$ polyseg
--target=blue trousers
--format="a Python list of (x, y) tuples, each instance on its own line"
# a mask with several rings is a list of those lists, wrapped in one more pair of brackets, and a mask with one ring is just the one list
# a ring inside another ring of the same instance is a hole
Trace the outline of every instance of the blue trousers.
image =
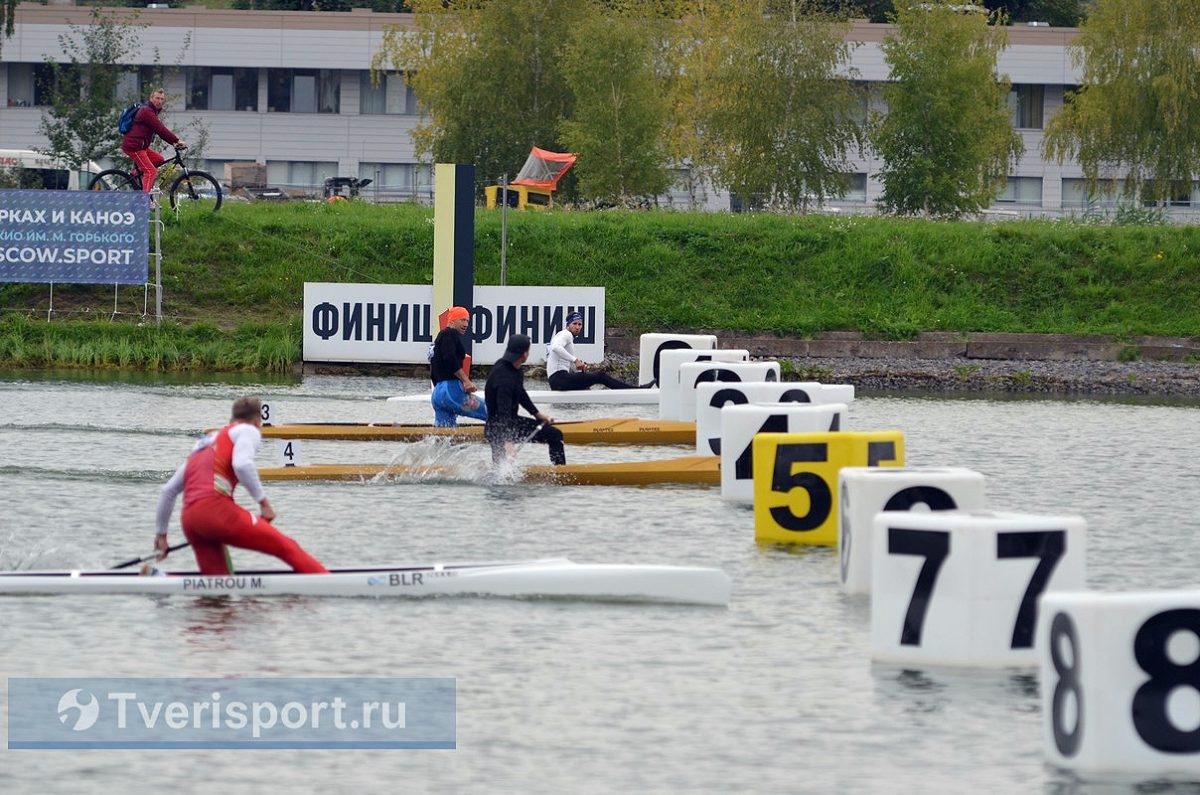
[(435, 416), (435, 427), (456, 427), (458, 415), (468, 416), (483, 421), (487, 419), (486, 407), (482, 399), (474, 394), (469, 394), (464, 390), (461, 380), (451, 379), (437, 384), (434, 388), (431, 399)]

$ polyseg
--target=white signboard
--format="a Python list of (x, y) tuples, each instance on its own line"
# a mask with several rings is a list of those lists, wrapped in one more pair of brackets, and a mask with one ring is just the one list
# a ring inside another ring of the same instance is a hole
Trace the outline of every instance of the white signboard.
[[(304, 361), (333, 362), (426, 363), (429, 347), (439, 330), (437, 315), (449, 307), (432, 308), (432, 287), (428, 285), (400, 285), (325, 283), (304, 283)], [(590, 363), (604, 359), (605, 290), (601, 287), (476, 286), (468, 335), (472, 342), (470, 352), (474, 363), (489, 364), (500, 358), (510, 337), (521, 332), (531, 337), (530, 363), (545, 363), (547, 344), (554, 333), (564, 328), (566, 315), (574, 310), (583, 313), (584, 326), (574, 345), (577, 357)]]

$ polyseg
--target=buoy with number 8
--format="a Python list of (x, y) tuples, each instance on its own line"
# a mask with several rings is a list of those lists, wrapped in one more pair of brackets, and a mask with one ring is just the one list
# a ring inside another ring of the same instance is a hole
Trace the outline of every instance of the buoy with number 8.
[(1042, 598), (1038, 645), (1045, 756), (1051, 763), (1083, 775), (1130, 774), (1151, 777), (1200, 776), (1200, 591), (1194, 590), (1109, 593), (1082, 591), (1048, 593)]

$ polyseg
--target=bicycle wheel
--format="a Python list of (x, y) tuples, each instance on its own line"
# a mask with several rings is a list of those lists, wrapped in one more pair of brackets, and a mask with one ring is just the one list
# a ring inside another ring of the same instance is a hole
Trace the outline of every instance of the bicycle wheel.
[(117, 169), (111, 169), (100, 172), (89, 184), (87, 190), (96, 191), (119, 190), (130, 191), (140, 191), (141, 187), (128, 172)]
[(169, 195), (170, 206), (178, 215), (214, 212), (220, 208), (223, 197), (221, 187), (214, 177), (202, 171), (192, 171), (182, 175), (172, 185)]

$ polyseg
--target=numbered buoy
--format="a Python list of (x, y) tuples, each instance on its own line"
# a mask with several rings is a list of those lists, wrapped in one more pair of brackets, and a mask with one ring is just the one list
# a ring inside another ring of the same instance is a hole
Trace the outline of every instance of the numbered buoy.
[(872, 658), (890, 662), (984, 667), (1037, 665), (1034, 641), (1038, 623), (1038, 600), (1043, 592), (1084, 588), (1085, 584), (1086, 523), (1081, 517), (973, 511), (900, 512), (877, 513), (872, 527), (871, 628)]
[(796, 434), (759, 433), (753, 440), (755, 538), (760, 543), (800, 544), (834, 546), (837, 542), (838, 508), (837, 491), (839, 470), (847, 466), (879, 466), (898, 467), (904, 465), (904, 437), (901, 431), (873, 431)]
[(984, 475), (968, 468), (942, 467), (898, 468), (847, 467), (841, 470), (839, 488), (840, 499), (838, 545), (841, 586), (846, 593), (864, 594), (869, 592), (871, 575), (871, 529), (875, 515), (881, 511), (980, 510), (985, 508)]
[(715, 335), (666, 334), (657, 333), (641, 334), (639, 341), (639, 384), (646, 384), (652, 382), (659, 383), (659, 359), (662, 351), (677, 349), (698, 349), (711, 350), (717, 347), (717, 339)]
[(744, 362), (749, 360), (749, 351), (744, 349), (721, 349), (717, 350), (666, 350), (661, 353), (659, 372), (659, 419), (679, 420), (681, 387), (680, 378), (680, 369), (682, 365), (695, 362)]
[(268, 401), (262, 400), (260, 408), (260, 416), (264, 426), (276, 424), (280, 423), (274, 412), (274, 405)]
[(1135, 774), (1148, 777), (1200, 776), (1200, 590), (1125, 593), (1073, 592), (1048, 593), (1041, 599), (1037, 646), (1038, 651), (1045, 755), (1051, 763), (1085, 775)]
[(850, 385), (827, 385), (816, 382), (722, 382), (699, 383), (696, 388), (696, 451), (698, 455), (719, 455), (721, 451), (721, 409), (727, 406), (777, 402), (807, 404), (849, 403), (854, 398), (854, 387)]
[(731, 501), (750, 503), (754, 500), (753, 438), (760, 433), (803, 433), (836, 432), (844, 430), (846, 404), (810, 404), (781, 402), (729, 406), (721, 410), (720, 467), (722, 498)]
[(780, 382), (780, 367), (778, 362), (717, 362), (694, 362), (681, 365), (679, 369), (679, 377), (678, 420), (691, 421), (696, 420), (697, 407), (696, 388), (703, 383)]
[(281, 439), (278, 443), (278, 448), (277, 465), (281, 467), (287, 467), (296, 466), (301, 463), (300, 448), (301, 444), (301, 440), (297, 439), (292, 440), (286, 439)]

